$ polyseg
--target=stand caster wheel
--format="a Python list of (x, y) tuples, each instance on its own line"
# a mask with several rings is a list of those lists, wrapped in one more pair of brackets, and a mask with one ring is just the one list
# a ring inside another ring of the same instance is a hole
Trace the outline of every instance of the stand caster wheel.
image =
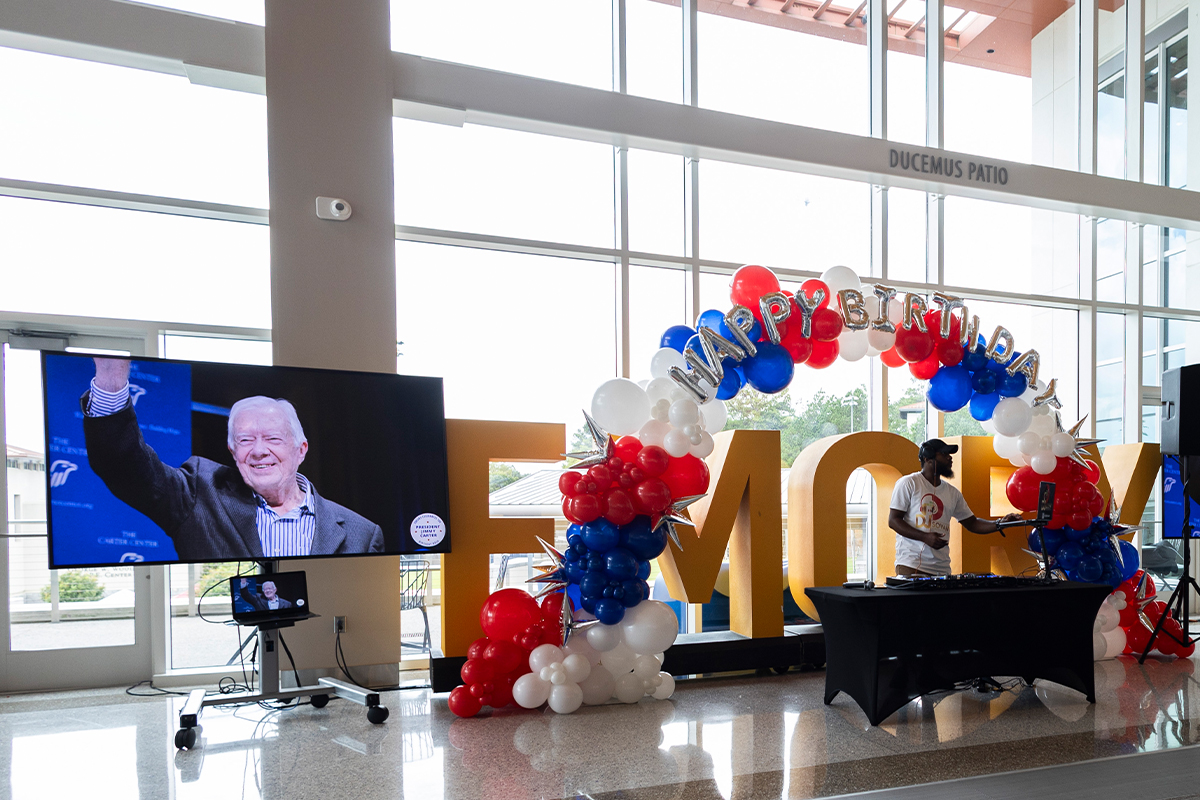
[(328, 695), (323, 694), (311, 695), (311, 704), (314, 708), (319, 709), (323, 708), (328, 704), (330, 699)]
[(370, 723), (375, 724), (382, 724), (389, 716), (389, 711), (386, 707), (380, 706), (374, 706), (367, 709), (367, 718)]
[(783, 675), (788, 673), (790, 669), (790, 666), (778, 666), (771, 668), (774, 673), (778, 675)]
[(189, 750), (193, 749), (196, 743), (197, 735), (195, 728), (181, 728), (176, 733), (174, 741), (176, 748), (182, 750)]

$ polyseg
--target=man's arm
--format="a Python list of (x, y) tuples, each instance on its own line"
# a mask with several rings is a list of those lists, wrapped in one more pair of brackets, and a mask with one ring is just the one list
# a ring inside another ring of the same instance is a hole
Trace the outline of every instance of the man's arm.
[(923, 543), (934, 549), (942, 549), (948, 545), (948, 540), (944, 540), (931, 531), (922, 531), (909, 524), (904, 518), (904, 510), (892, 508), (889, 512), (888, 524), (891, 529), (901, 536)]
[(981, 519), (974, 516), (969, 517), (960, 521), (962, 527), (972, 533), (981, 535), (993, 533), (1001, 530), (999, 523), (1003, 523), (1021, 519), (1021, 514), (1011, 513), (995, 520)]

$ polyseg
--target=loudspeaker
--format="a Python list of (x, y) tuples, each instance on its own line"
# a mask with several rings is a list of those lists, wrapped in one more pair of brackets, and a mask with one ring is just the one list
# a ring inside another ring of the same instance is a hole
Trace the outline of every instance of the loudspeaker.
[(1160, 433), (1160, 450), (1162, 454), (1189, 456), (1200, 456), (1200, 363), (1163, 371), (1162, 376), (1161, 397), (1162, 407)]

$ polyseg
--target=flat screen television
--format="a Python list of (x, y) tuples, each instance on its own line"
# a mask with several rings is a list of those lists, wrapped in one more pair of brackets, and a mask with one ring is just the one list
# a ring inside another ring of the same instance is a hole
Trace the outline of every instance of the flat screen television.
[[(144, 358), (94, 360), (92, 356), (43, 352), (42, 365), (46, 431), (49, 564), (51, 569), (136, 563), (155, 564), (248, 561), (294, 558), (449, 552), (447, 464), (442, 380), (438, 378), (298, 368), (250, 366)], [(92, 392), (94, 378), (101, 390), (113, 388), (114, 375), (128, 386), (127, 394)]]
[[(1163, 523), (1161, 539), (1183, 539), (1184, 509), (1185, 502), (1190, 505), (1190, 525), (1194, 528), (1200, 528), (1200, 507), (1195, 498), (1200, 485), (1200, 460), (1195, 457), (1167, 455), (1163, 457), (1162, 483), (1163, 511), (1162, 515)], [(1180, 461), (1184, 458), (1189, 459), (1188, 479), (1190, 496), (1185, 496)], [(1194, 529), (1190, 538), (1200, 538), (1200, 534)]]

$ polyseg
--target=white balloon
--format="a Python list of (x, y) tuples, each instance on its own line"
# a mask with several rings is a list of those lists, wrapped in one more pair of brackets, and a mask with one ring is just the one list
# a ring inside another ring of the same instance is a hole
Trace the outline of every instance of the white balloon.
[(549, 697), (552, 688), (550, 683), (543, 681), (534, 673), (528, 673), (519, 677), (513, 685), (513, 698), (516, 703), (525, 708), (536, 708), (542, 705)]
[(871, 358), (880, 355), (883, 351), (876, 348), (868, 344), (867, 353), (866, 352), (867, 357)]
[(579, 683), (587, 678), (591, 671), (591, 664), (587, 657), (581, 654), (575, 654), (567, 655), (563, 660), (564, 673), (568, 681), (572, 683)]
[(600, 663), (601, 653), (591, 645), (585, 633), (581, 632), (569, 637), (567, 642), (562, 649), (566, 655), (564, 662), (566, 661), (566, 657), (577, 654), (585, 657), (592, 666)]
[(868, 328), (866, 332), (869, 346), (882, 352), (887, 350), (894, 346), (895, 342), (895, 332), (886, 332), (872, 328)]
[(1000, 400), (993, 413), (992, 421), (997, 434), (1009, 437), (1015, 437), (1027, 430), (1032, 422), (1032, 411), (1029, 405), (1019, 398), (1008, 397)]
[(1018, 436), (1018, 447), (1021, 453), (1027, 455), (1031, 455), (1038, 450), (1040, 443), (1039, 437), (1034, 433), (1030, 431), (1026, 431)]
[(669, 606), (662, 602), (654, 600), (645, 600), (626, 612), (620, 624), (623, 630), (626, 644), (632, 652), (649, 655), (663, 652), (673, 644), (678, 634), (678, 619)]
[(624, 378), (616, 378), (605, 382), (594, 393), (591, 405), (591, 414), (599, 426), (612, 434), (623, 435), (636, 433), (650, 417), (650, 402), (646, 392), (631, 380)]
[(728, 418), (728, 413), (724, 400), (713, 399), (699, 407), (700, 408), (704, 429), (712, 434), (721, 431), (724, 427)]
[(688, 454), (691, 446), (691, 443), (687, 436), (682, 430), (673, 428), (664, 435), (661, 446), (671, 457), (681, 457)]
[(1104, 635), (1100, 633), (1093, 633), (1093, 660), (1100, 660), (1104, 658), (1107, 650), (1107, 641)]
[(606, 625), (601, 623), (590, 626), (587, 630), (586, 637), (588, 642), (593, 648), (601, 653), (607, 652), (623, 642), (623, 633), (620, 625)]
[(659, 700), (664, 700), (669, 698), (673, 695), (675, 688), (675, 680), (673, 676), (666, 672), (660, 672), (661, 682), (654, 692), (653, 697)]
[(1074, 450), (1075, 446), (1075, 438), (1068, 433), (1054, 433), (1051, 438), (1051, 447), (1052, 451), (1056, 457), (1069, 457)]
[(1053, 472), (1057, 465), (1057, 460), (1051, 450), (1039, 450), (1030, 457), (1029, 464), (1036, 473), (1040, 475), (1048, 475)]
[(903, 305), (900, 297), (892, 297), (888, 306), (888, 315), (889, 321), (898, 326), (902, 323), (903, 317)]
[(989, 435), (995, 435), (996, 431), (991, 419), (990, 418), (986, 420), (980, 421), (980, 425), (983, 430)]
[(851, 362), (858, 361), (866, 355), (869, 347), (868, 332), (864, 330), (845, 330), (838, 336), (839, 346), (839, 356), (843, 359)]
[(1112, 630), (1119, 625), (1119, 612), (1111, 605), (1107, 603), (1102, 603), (1098, 611), (1094, 624), (1094, 631), (1102, 633)]
[(638, 431), (637, 437), (644, 447), (649, 445), (661, 446), (665, 435), (672, 430), (669, 423), (652, 419), (644, 424)]
[(631, 672), (615, 679), (615, 695), (618, 700), (623, 703), (637, 703), (645, 694), (644, 688), (642, 680)]
[(1103, 632), (1107, 645), (1104, 658), (1113, 658), (1122, 653), (1127, 645), (1127, 635), (1123, 628), (1117, 627), (1111, 630)]
[(674, 380), (666, 377), (652, 379), (645, 388), (646, 393), (652, 405), (661, 400), (669, 400), (672, 391), (679, 387)]
[(602, 654), (601, 664), (615, 676), (620, 676), (632, 671), (637, 655), (626, 642), (622, 642)]
[(570, 714), (577, 710), (583, 702), (583, 691), (576, 683), (567, 683), (554, 686), (549, 695), (548, 699), (550, 708), (560, 714)]
[(578, 684), (583, 692), (583, 703), (590, 705), (599, 705), (608, 701), (613, 695), (615, 688), (615, 680), (611, 672), (602, 666), (598, 666), (592, 670), (588, 677)]
[(649, 681), (658, 676), (660, 664), (653, 655), (638, 655), (634, 662), (633, 673), (639, 677), (642, 681)]
[[(831, 294), (836, 295), (838, 291), (845, 289), (861, 290), (861, 283), (859, 277), (855, 271), (848, 267), (839, 265), (827, 269), (819, 278), (829, 287)], [(834, 301), (834, 306), (836, 310), (836, 301)]]
[(1006, 459), (1010, 459), (1018, 455), (1019, 452), (1016, 438), (997, 434), (993, 439), (993, 447), (997, 455)]
[(699, 423), (700, 419), (700, 412), (699, 407), (692, 399), (682, 399), (672, 403), (669, 410), (669, 421), (673, 427), (680, 428)]
[(1038, 434), (1039, 438), (1052, 436), (1055, 432), (1056, 428), (1053, 417), (1049, 415), (1039, 415), (1031, 413), (1031, 420), (1027, 430), (1031, 431)]
[(561, 648), (551, 644), (542, 644), (537, 647), (530, 653), (529, 660), (529, 665), (534, 672), (539, 672), (552, 664), (560, 662), (564, 659), (564, 654)]
[(660, 378), (669, 379), (669, 367), (676, 366), (686, 370), (686, 361), (684, 355), (680, 352), (668, 347), (659, 349), (651, 358), (650, 371), (653, 378)]
[(644, 390), (647, 388), (650, 381), (650, 379), (642, 379), (637, 381), (638, 386)]
[(1015, 467), (1020, 468), (1028, 465), (1028, 457), (1023, 454), (1018, 454), (1016, 457), (1009, 458), (1009, 462)]
[(700, 443), (692, 445), (689, 451), (693, 456), (703, 459), (710, 455), (713, 451), (715, 447), (715, 443), (711, 435), (706, 431), (702, 431), (700, 435)]
[(1046, 384), (1040, 380), (1036, 382), (1036, 388), (1027, 388), (1019, 398), (1020, 399), (1031, 405), (1036, 397), (1042, 393), (1046, 388)]

